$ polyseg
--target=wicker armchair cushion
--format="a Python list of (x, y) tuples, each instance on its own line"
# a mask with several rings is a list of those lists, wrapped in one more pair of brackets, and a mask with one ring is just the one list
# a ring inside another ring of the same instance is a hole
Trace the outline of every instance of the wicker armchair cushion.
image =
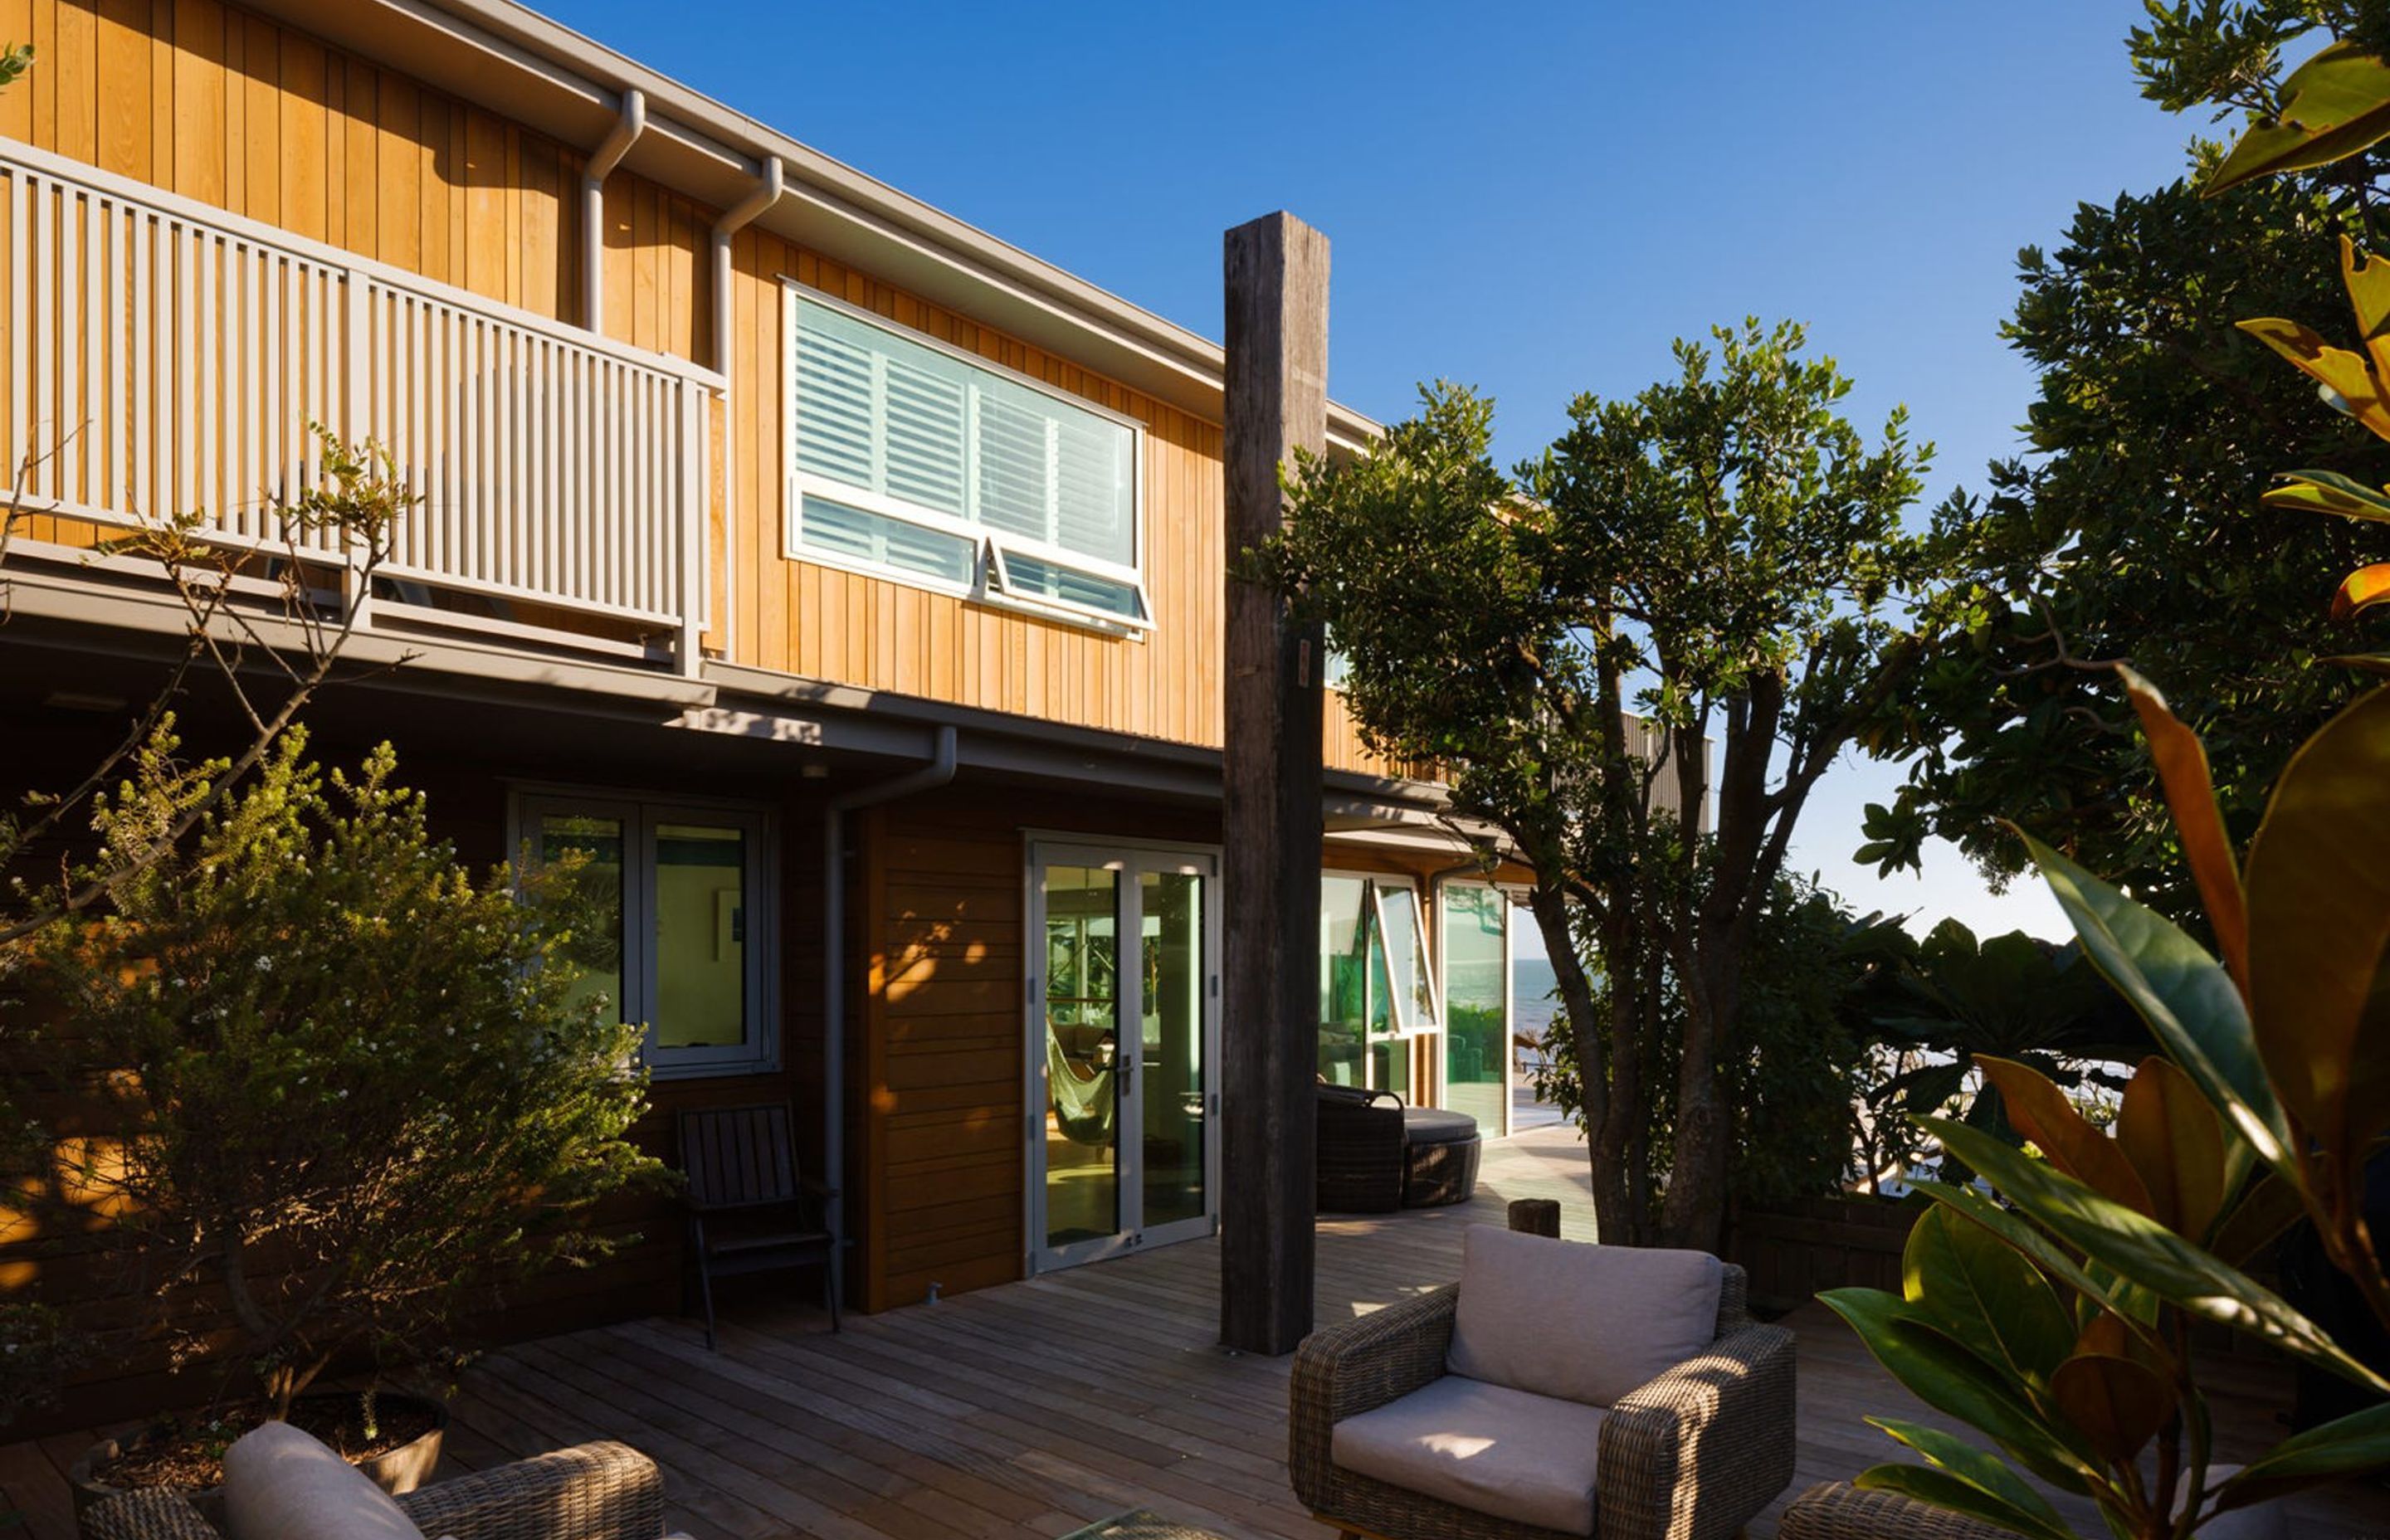
[(1488, 1226), (1467, 1229), (1456, 1322), (1446, 1366), (1451, 1373), (1542, 1395), (1605, 1407), (1706, 1349), (1717, 1334), (1723, 1264), (1706, 1252), (1570, 1242)]
[(353, 1466), (307, 1432), (282, 1422), (265, 1422), (236, 1442), (225, 1455), (225, 1508), (229, 1540), (424, 1540), (423, 1534), (391, 1497)]
[(1600, 1408), (1448, 1375), (1386, 1405), (1333, 1424), (1330, 1459), (1340, 1468), (1481, 1513), (1568, 1534), (1591, 1534), (1594, 1526), (1596, 1473), (1600, 1425), (1607, 1414)]

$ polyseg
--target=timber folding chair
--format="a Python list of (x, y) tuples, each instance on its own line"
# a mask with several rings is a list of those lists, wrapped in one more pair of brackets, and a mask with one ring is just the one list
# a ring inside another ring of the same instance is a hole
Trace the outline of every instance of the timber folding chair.
[(713, 1277), (815, 1265), (823, 1271), (824, 1296), (834, 1331), (841, 1329), (837, 1247), (827, 1221), (827, 1205), (837, 1194), (816, 1180), (801, 1177), (793, 1144), (791, 1110), (785, 1102), (681, 1112), (677, 1121), (688, 1230), (688, 1262), (697, 1274), (710, 1351), (716, 1345)]

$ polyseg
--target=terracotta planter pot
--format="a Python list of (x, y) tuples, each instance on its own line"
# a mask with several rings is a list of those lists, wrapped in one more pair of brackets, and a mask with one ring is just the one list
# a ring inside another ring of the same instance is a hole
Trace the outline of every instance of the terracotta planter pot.
[[(405, 1407), (430, 1413), (433, 1426), (411, 1441), (354, 1463), (376, 1485), (394, 1495), (411, 1492), (429, 1480), (438, 1462), (449, 1417), (445, 1405), (405, 1392), (383, 1391), (377, 1397), (384, 1408)], [(84, 1516), (92, 1506), (126, 1489), (94, 1479), (91, 1472), (125, 1450), (167, 1430), (172, 1425), (161, 1422), (124, 1428), (93, 1444), (68, 1472), (79, 1534), (89, 1536)], [(206, 1521), (220, 1531), (224, 1526), (222, 1487), (186, 1491), (186, 1496)], [(300, 1398), (301, 1403), (354, 1402), (358, 1392), (314, 1392)]]

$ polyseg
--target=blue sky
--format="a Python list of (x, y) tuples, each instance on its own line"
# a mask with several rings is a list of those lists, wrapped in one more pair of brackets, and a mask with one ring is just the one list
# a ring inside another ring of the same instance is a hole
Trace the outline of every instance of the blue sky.
[[(2032, 383), (1997, 332), (2013, 304), (2018, 248), (2056, 244), (2075, 205), (2172, 180), (2197, 123), (2170, 118), (2138, 96), (2122, 37), (2142, 12), (2138, 0), (2007, 0), (1998, 5), (1848, 0), (1829, 4), (1325, 5), (790, 5), (770, 0), (536, 0), (559, 19), (876, 176), (1185, 326), (1219, 336), (1219, 232), (1281, 206), (1324, 229), (1333, 241), (1330, 392), (1381, 419), (1406, 414), (1423, 378), (1461, 379), (1497, 396), (1504, 456), (1527, 456), (1556, 433), (1574, 392), (1629, 393), (1667, 370), (1669, 340), (1748, 314), (1799, 319), (1857, 381), (1851, 415), (1870, 427), (1896, 402), (1940, 450), (1927, 505), (2013, 447)], [(1955, 853), (1938, 852), (1923, 878), (1882, 881), (1849, 863), (1864, 802), (1888, 797), (1898, 771), (1861, 764), (1831, 776), (1800, 826), (1795, 858), (1858, 905), (2062, 935), (2055, 907), (2037, 890), (1993, 897)]]

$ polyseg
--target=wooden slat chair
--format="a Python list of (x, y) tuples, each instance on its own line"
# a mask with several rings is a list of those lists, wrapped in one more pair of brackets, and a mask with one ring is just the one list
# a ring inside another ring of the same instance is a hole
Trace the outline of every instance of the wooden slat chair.
[(677, 1118), (688, 1225), (689, 1260), (698, 1276), (710, 1351), (716, 1344), (713, 1277), (817, 1264), (823, 1271), (825, 1298), (834, 1331), (841, 1329), (836, 1246), (826, 1219), (826, 1204), (836, 1193), (819, 1182), (800, 1176), (792, 1138), (792, 1115), (787, 1103), (683, 1111)]

